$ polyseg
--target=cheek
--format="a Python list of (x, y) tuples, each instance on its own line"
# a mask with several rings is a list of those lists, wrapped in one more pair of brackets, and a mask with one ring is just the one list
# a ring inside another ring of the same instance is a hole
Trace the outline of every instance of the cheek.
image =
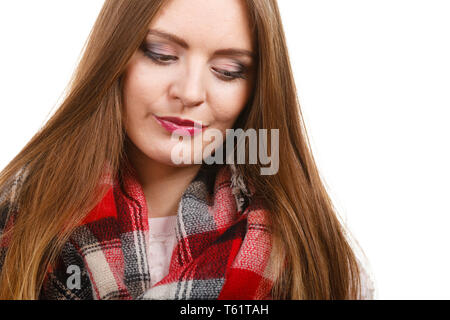
[(169, 161), (162, 151), (167, 148), (167, 140), (158, 126), (152, 117), (153, 109), (157, 101), (165, 91), (164, 82), (160, 81), (161, 77), (153, 72), (149, 72), (149, 68), (138, 61), (130, 64), (124, 77), (123, 90), (124, 111), (123, 116), (125, 130), (132, 143), (142, 152), (151, 158), (158, 159), (165, 162)]
[(141, 127), (150, 120), (152, 113), (157, 112), (153, 109), (158, 105), (158, 101), (164, 96), (167, 90), (167, 81), (163, 78), (168, 75), (163, 75), (157, 70), (152, 70), (146, 65), (142, 61), (138, 61), (128, 67), (124, 80), (123, 90), (125, 125), (127, 131), (134, 131)]
[(144, 71), (146, 68), (137, 64), (130, 67), (129, 68), (125, 76), (123, 92), (126, 111), (131, 115), (146, 107), (150, 107), (152, 103), (160, 94), (164, 89), (164, 81), (156, 81), (161, 78), (156, 74)]
[(245, 83), (240, 83), (226, 84), (225, 89), (223, 86), (216, 91), (213, 96), (213, 101), (211, 101), (211, 111), (214, 117), (215, 123), (215, 127), (223, 130), (232, 128), (235, 122), (247, 103), (249, 96), (249, 86)]

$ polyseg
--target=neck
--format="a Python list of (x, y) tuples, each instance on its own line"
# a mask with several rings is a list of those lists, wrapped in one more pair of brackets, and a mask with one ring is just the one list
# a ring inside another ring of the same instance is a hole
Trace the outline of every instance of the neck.
[(149, 158), (134, 146), (130, 146), (128, 154), (128, 158), (136, 171), (138, 179), (141, 184), (146, 200), (149, 218), (166, 217), (176, 215), (179, 203), (184, 192), (188, 186), (195, 177), (200, 169), (202, 165), (195, 165), (183, 167), (176, 167), (167, 165), (153, 160)]

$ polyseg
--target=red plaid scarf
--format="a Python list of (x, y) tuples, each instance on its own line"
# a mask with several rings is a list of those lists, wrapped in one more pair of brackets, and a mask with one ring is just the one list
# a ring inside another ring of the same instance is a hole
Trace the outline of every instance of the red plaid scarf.
[[(134, 169), (124, 171), (123, 178), (110, 183), (111, 187), (100, 203), (93, 209), (80, 226), (76, 228), (70, 239), (65, 245), (56, 265), (48, 271), (41, 294), (40, 299), (206, 299), (271, 299), (270, 291), (273, 284), (273, 273), (268, 264), (272, 251), (267, 212), (262, 206), (260, 200), (244, 196), (238, 189), (234, 173), (229, 166), (224, 166), (212, 176), (201, 169), (185, 191), (179, 204), (176, 231), (177, 242), (171, 258), (168, 275), (151, 288), (148, 258), (149, 228), (147, 207), (142, 188), (137, 179)], [(80, 270), (81, 286), (72, 289), (67, 283), (74, 265)]]

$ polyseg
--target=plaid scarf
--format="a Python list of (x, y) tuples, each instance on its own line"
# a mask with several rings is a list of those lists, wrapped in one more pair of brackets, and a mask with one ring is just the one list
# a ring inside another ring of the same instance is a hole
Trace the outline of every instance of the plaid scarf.
[[(202, 168), (186, 189), (179, 204), (176, 228), (177, 243), (172, 254), (168, 275), (154, 285), (150, 286), (149, 251), (149, 227), (147, 207), (143, 191), (133, 168), (127, 169), (121, 179), (110, 180), (110, 188), (100, 203), (90, 212), (81, 225), (77, 227), (64, 247), (56, 264), (47, 271), (40, 299), (157, 299), (172, 300), (211, 299), (254, 300), (271, 299), (270, 291), (274, 280), (269, 261), (272, 251), (268, 214), (261, 201), (248, 190), (236, 174), (234, 166), (224, 166), (212, 174)], [(79, 276), (79, 286), (70, 285), (75, 270)], [(0, 234), (6, 221), (0, 221)], [(6, 214), (1, 213), (2, 220)]]

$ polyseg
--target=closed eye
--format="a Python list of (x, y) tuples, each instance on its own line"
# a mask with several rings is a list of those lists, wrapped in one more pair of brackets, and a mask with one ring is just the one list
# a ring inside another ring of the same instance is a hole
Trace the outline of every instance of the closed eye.
[(229, 71), (212, 68), (213, 70), (221, 76), (224, 81), (230, 81), (235, 80), (239, 78), (243, 79), (247, 79), (247, 77), (244, 71), (233, 72)]
[(159, 54), (152, 51), (147, 50), (143, 52), (145, 53), (144, 54), (154, 61), (161, 64), (167, 64), (167, 62), (171, 61), (175, 61), (179, 59), (176, 56), (166, 55)]
[[(212, 70), (218, 75), (220, 79), (227, 82), (239, 79), (247, 79), (245, 66), (241, 66), (242, 71), (230, 71), (218, 69), (213, 67)], [(143, 50), (145, 55), (153, 61), (159, 65), (167, 65), (171, 64), (170, 61), (177, 61), (178, 57), (170, 55), (164, 55), (148, 50)]]

